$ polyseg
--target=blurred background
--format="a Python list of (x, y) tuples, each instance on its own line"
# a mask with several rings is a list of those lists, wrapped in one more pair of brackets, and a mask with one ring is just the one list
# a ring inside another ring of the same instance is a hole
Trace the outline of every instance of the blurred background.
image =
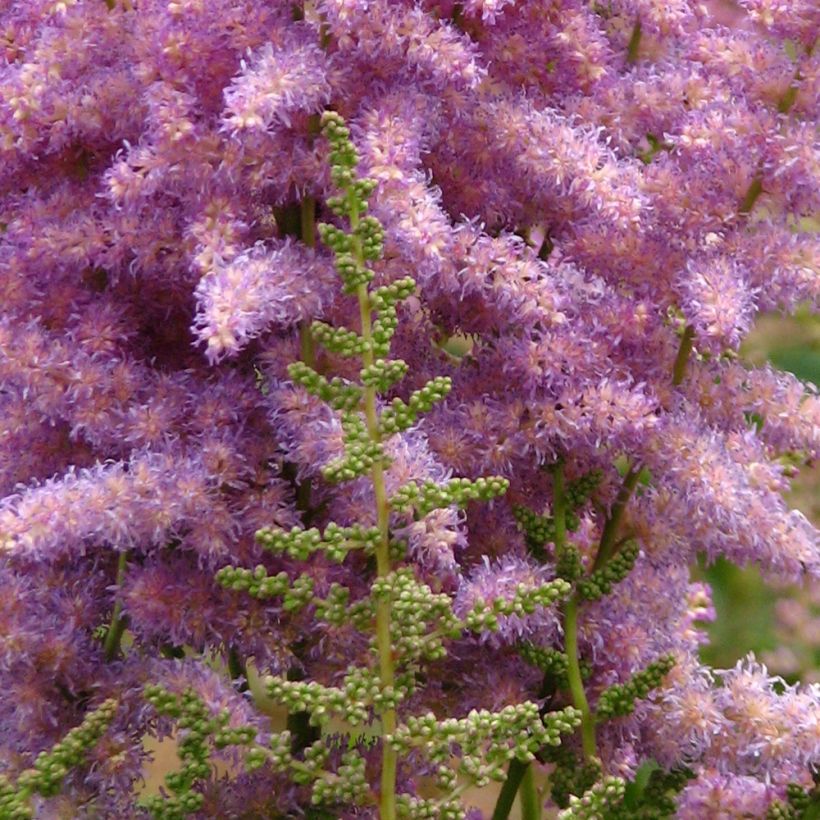
[[(756, 569), (740, 569), (723, 560), (712, 567), (694, 569), (713, 586), (717, 620), (710, 628), (712, 642), (702, 652), (703, 660), (719, 669), (728, 667), (752, 651), (766, 663), (772, 673), (781, 675), (788, 681), (820, 682), (820, 583), (806, 584), (800, 587), (774, 587), (764, 583)], [(768, 361), (777, 368), (791, 372), (803, 380), (820, 386), (820, 317), (802, 309), (794, 317), (760, 316), (753, 331), (741, 350), (741, 357), (750, 364), (760, 365)], [(790, 503), (820, 527), (820, 464), (802, 467), (790, 497)]]

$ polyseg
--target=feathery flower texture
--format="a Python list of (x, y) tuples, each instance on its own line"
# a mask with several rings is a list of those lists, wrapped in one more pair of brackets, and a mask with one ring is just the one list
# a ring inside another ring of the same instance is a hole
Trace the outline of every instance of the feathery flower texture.
[[(698, 556), (758, 566), (777, 583), (820, 583), (818, 530), (783, 500), (798, 467), (820, 457), (820, 405), (815, 387), (769, 368), (748, 368), (736, 354), (759, 312), (818, 308), (818, 5), (807, 0), (716, 1), (442, 0), (29, 0), (0, 7), (0, 304), (0, 817), (272, 817), (481, 818), (469, 786), (497, 783), (496, 820), (520, 797), (522, 817), (812, 818), (820, 801), (820, 689), (816, 682), (786, 683), (751, 656), (725, 671), (703, 665), (704, 624), (715, 617), (708, 587), (689, 578)], [(159, 794), (140, 795), (151, 742), (171, 736), (180, 753)]]

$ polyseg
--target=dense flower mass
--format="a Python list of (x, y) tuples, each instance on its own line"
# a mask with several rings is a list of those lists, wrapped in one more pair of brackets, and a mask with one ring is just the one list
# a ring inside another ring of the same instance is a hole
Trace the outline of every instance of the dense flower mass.
[[(715, 617), (707, 588), (688, 575), (697, 556), (757, 565), (777, 581), (820, 580), (818, 530), (782, 499), (798, 466), (820, 457), (820, 399), (814, 387), (771, 368), (746, 368), (735, 353), (760, 312), (820, 303), (818, 106), (820, 102), (820, 6), (810, 0), (742, 0), (730, 9), (693, 0), (208, 0), (30, 0), (0, 4), (0, 208), (0, 817), (298, 817), (318, 802), (334, 817), (482, 817), (465, 787), (505, 780), (494, 817), (505, 818), (518, 786), (527, 820), (547, 806), (564, 817), (798, 817), (820, 794), (820, 690), (817, 683), (787, 685), (751, 657), (722, 672), (700, 662), (704, 623)], [(160, 797), (139, 798), (151, 738), (176, 737), (181, 759)], [(287, 710), (287, 732), (269, 731), (273, 707)]]

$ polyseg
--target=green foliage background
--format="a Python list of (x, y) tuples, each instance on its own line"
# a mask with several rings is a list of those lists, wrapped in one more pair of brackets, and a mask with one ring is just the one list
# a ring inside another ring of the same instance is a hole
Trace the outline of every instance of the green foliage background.
[[(773, 672), (782, 674), (789, 680), (820, 680), (820, 584), (798, 588), (774, 588), (765, 584), (756, 568), (742, 569), (722, 560), (712, 566), (695, 568), (695, 573), (712, 583), (718, 619), (709, 629), (713, 642), (702, 651), (703, 660), (719, 668), (726, 668), (751, 651), (766, 661)], [(742, 359), (758, 366), (768, 361), (777, 368), (791, 372), (802, 379), (820, 386), (820, 318), (802, 308), (794, 317), (762, 316), (741, 351)], [(820, 465), (810, 465), (801, 469), (790, 497), (790, 502), (816, 524), (820, 524)], [(797, 601), (804, 611), (800, 625), (785, 626), (777, 617), (777, 604), (785, 599)], [(779, 661), (788, 656), (789, 664)], [(770, 654), (779, 646), (777, 655)]]

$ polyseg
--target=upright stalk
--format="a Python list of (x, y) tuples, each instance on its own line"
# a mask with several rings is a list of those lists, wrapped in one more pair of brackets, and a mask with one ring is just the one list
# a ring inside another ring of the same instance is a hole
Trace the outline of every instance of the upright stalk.
[(581, 735), (584, 757), (588, 760), (596, 756), (595, 722), (586, 695), (580, 669), (577, 635), (578, 597), (573, 595), (565, 605), (564, 616), (565, 648), (568, 661), (567, 674), (568, 682), (573, 704), (581, 713)]
[(642, 33), (642, 29), (640, 19), (636, 19), (627, 48), (627, 62), (634, 63), (637, 59)]
[[(371, 473), (376, 505), (377, 521), (380, 536), (376, 549), (377, 575), (384, 578), (391, 570), (391, 561), (389, 551), (389, 504), (387, 497), (382, 463), (377, 459), (372, 466)], [(383, 689), (393, 688), (395, 677), (390, 623), (391, 619), (390, 601), (380, 597), (376, 609), (376, 633), (381, 685)], [(397, 753), (388, 743), (383, 742), (380, 800), (380, 820), (396, 820), (396, 787)], [(366, 284), (360, 284), (357, 289), (360, 313), (361, 335), (365, 343), (362, 358), (363, 366), (368, 367), (374, 363), (371, 306)], [(364, 409), (369, 437), (375, 443), (380, 443), (381, 437), (378, 427), (375, 385), (366, 385), (364, 393)], [(359, 223), (358, 207), (354, 204), (350, 214), (350, 223), (353, 236), (353, 255), (359, 265), (363, 267), (365, 263), (360, 238), (355, 234)], [(381, 713), (383, 735), (394, 733), (396, 727), (396, 710), (390, 707)]]
[(605, 522), (599, 546), (593, 566), (593, 571), (600, 569), (612, 556), (617, 544), (616, 540), (625, 511), (627, 505), (633, 493), (638, 481), (640, 470), (636, 467), (631, 467), (625, 477), (609, 516)]
[[(738, 209), (739, 214), (745, 216), (749, 214), (753, 208), (757, 200), (763, 191), (762, 178), (760, 171), (753, 179), (748, 188), (744, 196)], [(798, 68), (789, 86), (779, 99), (777, 104), (778, 112), (782, 114), (787, 114), (796, 100), (797, 92), (797, 87), (802, 77)], [(811, 47), (808, 52), (811, 53)]]
[[(315, 248), (316, 242), (316, 234), (315, 219), (316, 203), (313, 197), (306, 196), (300, 203), (300, 226), (301, 238), (304, 244), (311, 248)], [(314, 342), (308, 321), (303, 321), (299, 326), (300, 350), (300, 356), (303, 362), (311, 368), (316, 369), (316, 355)], [(311, 482), (307, 478), (297, 485), (297, 507), (302, 511), (306, 526), (311, 515)]]
[[(568, 662), (567, 673), (568, 682), (573, 704), (581, 713), (581, 727), (582, 745), (585, 758), (590, 759), (596, 755), (595, 722), (586, 695), (580, 669), (577, 633), (578, 609), (578, 596), (574, 595), (565, 604), (564, 615), (565, 650)], [(555, 532), (554, 538), (556, 556), (566, 549), (566, 502), (563, 466), (560, 462), (555, 468), (553, 474), (553, 516)]]
[(238, 653), (235, 648), (231, 647), (228, 652), (227, 659), (227, 663), (228, 671), (232, 681), (247, 677), (246, 676), (246, 670), (244, 664), (240, 658)]
[(541, 800), (535, 782), (533, 766), (528, 764), (523, 774), (520, 790), (520, 797), (522, 820), (541, 820)]
[(693, 348), (694, 332), (693, 326), (687, 325), (682, 336), (678, 352), (673, 367), (673, 376), (672, 381), (674, 386), (680, 385), (683, 381), (689, 357)]
[(492, 816), (491, 820), (507, 820), (513, 805), (516, 796), (526, 771), (531, 768), (531, 764), (523, 762), (514, 757), (509, 764), (507, 778), (499, 794)]
[(124, 580), (127, 563), (127, 553), (124, 551), (119, 554), (116, 577), (117, 597), (115, 601), (110, 624), (104, 642), (104, 655), (106, 662), (112, 662), (119, 652), (121, 639), (126, 627), (126, 622), (122, 612), (121, 587)]
[[(684, 332), (679, 350), (673, 368), (673, 383), (676, 387), (681, 384), (683, 380), (688, 359), (691, 353), (694, 336), (694, 330), (691, 326), (687, 326)], [(748, 216), (751, 212), (763, 191), (762, 177), (760, 171), (752, 180), (741, 201), (737, 211), (740, 216)], [(789, 86), (779, 99), (777, 107), (780, 114), (787, 114), (796, 100), (798, 84), (801, 78), (799, 68)], [(633, 41), (637, 30), (639, 38), (639, 24), (637, 24), (632, 37)], [(629, 54), (632, 55), (632, 41), (630, 41)]]
[[(302, 243), (313, 249), (316, 243), (315, 212), (316, 208), (315, 199), (307, 195), (300, 203), (300, 227)], [(302, 322), (299, 327), (300, 351), (302, 361), (310, 367), (315, 369), (316, 365), (314, 342), (307, 322)]]
[(750, 213), (753, 207), (763, 190), (762, 181), (761, 176), (756, 176), (750, 184), (738, 209), (738, 213), (742, 215), (746, 215)]

